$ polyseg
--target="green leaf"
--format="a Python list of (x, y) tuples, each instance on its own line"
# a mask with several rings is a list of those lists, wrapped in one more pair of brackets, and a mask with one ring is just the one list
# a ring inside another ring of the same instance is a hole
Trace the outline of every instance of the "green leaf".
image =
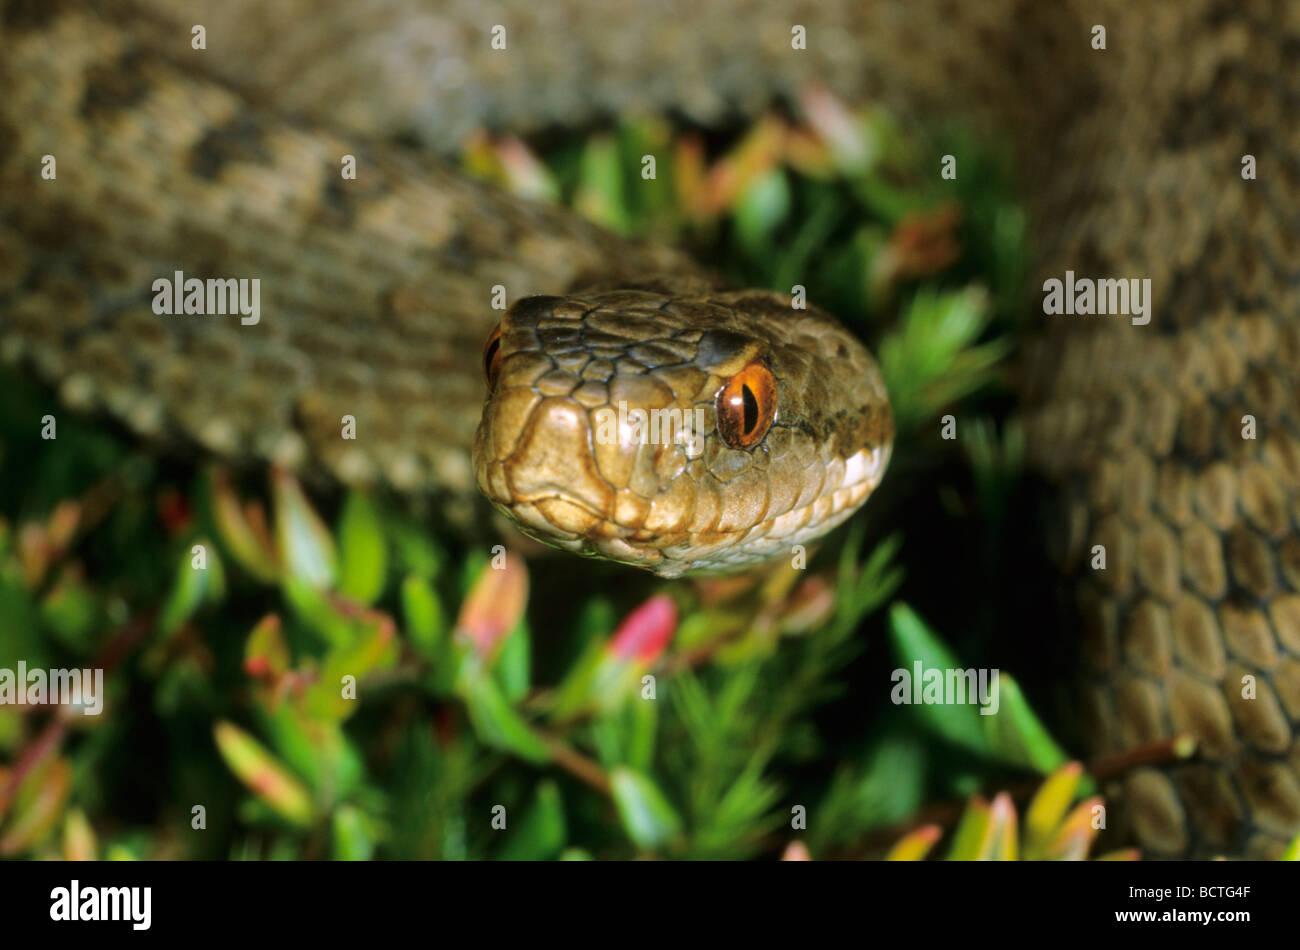
[(610, 772), (611, 792), (624, 828), (631, 840), (640, 848), (651, 849), (666, 844), (681, 832), (681, 820), (672, 806), (653, 782), (643, 773), (624, 767), (617, 767)]
[[(639, 230), (643, 231), (656, 222), (671, 218), (676, 209), (675, 176), (673, 157), (673, 131), (671, 123), (663, 116), (643, 116), (620, 122), (617, 135), (620, 153), (632, 159), (623, 162), (625, 189), (631, 214)], [(641, 156), (656, 155), (656, 176), (652, 179), (642, 178)]]
[[(947, 646), (907, 604), (898, 601), (890, 609), (890, 633), (896, 659), (907, 678), (896, 682), (891, 694), (906, 689), (906, 699), (911, 700), (917, 688), (915, 664), (919, 662), (923, 674), (933, 670), (944, 671), (965, 669)], [(951, 742), (981, 756), (988, 756), (990, 749), (985, 730), (980, 721), (979, 706), (969, 703), (938, 705), (924, 703), (914, 704), (909, 707), (929, 729)]]
[(547, 780), (539, 784), (535, 800), (517, 826), (512, 827), (508, 841), (497, 856), (498, 860), (527, 861), (545, 860), (555, 857), (565, 845), (567, 838), (566, 822), (559, 787), (555, 782)]
[(1092, 860), (1099, 861), (1137, 861), (1141, 860), (1141, 853), (1139, 848), (1125, 848), (1104, 853), (1097, 856)]
[(1066, 817), (1059, 827), (1056, 834), (1047, 847), (1045, 857), (1050, 860), (1085, 860), (1100, 830), (1094, 823), (1094, 817), (1097, 811), (1103, 808), (1103, 801), (1098, 795), (1079, 803)]
[(394, 547), (399, 568), (424, 580), (432, 581), (441, 571), (445, 555), (436, 542), (408, 518), (391, 515), (387, 524), (387, 533)]
[(927, 825), (912, 831), (896, 842), (884, 858), (885, 861), (922, 861), (942, 835), (942, 829), (936, 825)]
[(287, 575), (283, 583), (283, 593), (294, 615), (331, 646), (343, 648), (351, 645), (360, 634), (361, 627), (354, 618), (344, 615), (323, 591), (304, 581)]
[(219, 721), (214, 728), (214, 736), (223, 759), (239, 779), (261, 800), (282, 817), (297, 825), (307, 826), (312, 820), (312, 804), (306, 789), (253, 737), (227, 721)]
[[(365, 676), (376, 670), (389, 668), (397, 661), (398, 645), (393, 624), (387, 617), (381, 617), (376, 619), (354, 643), (333, 648), (325, 656), (318, 679), (307, 688), (304, 697), (304, 709), (314, 718), (330, 721), (342, 721), (355, 713), (362, 698), (361, 683)], [(343, 695), (344, 677), (352, 677), (357, 691), (355, 700)]]
[(624, 721), (627, 725), (624, 731), (625, 741), (624, 753), (625, 763), (632, 767), (643, 771), (649, 768), (653, 759), (659, 718), (658, 712), (659, 701), (645, 699), (638, 693), (635, 700), (625, 705), (623, 712)]
[[(171, 634), (196, 613), (205, 602), (218, 599), (225, 593), (224, 573), (216, 547), (204, 539), (199, 539), (182, 552), (172, 589), (161, 611), (158, 628), (164, 635)], [(200, 545), (204, 550), (205, 567), (194, 567), (197, 556), (192, 549)]]
[(910, 213), (920, 210), (924, 205), (927, 199), (919, 193), (895, 185), (877, 174), (868, 174), (860, 177), (853, 182), (854, 191), (860, 200), (877, 216), (894, 225)]
[(817, 198), (809, 213), (799, 215), (799, 229), (790, 241), (784, 242), (777, 248), (771, 287), (788, 292), (794, 283), (801, 283), (801, 275), (807, 273), (810, 259), (823, 250), (836, 225), (840, 222), (847, 209), (834, 193), (828, 190), (817, 192)]
[(0, 856), (11, 856), (41, 843), (56, 825), (70, 794), (72, 781), (72, 768), (67, 760), (60, 758), (50, 760), (29, 774), (23, 784), (13, 808), (13, 817), (0, 843)]
[(508, 751), (528, 761), (540, 764), (550, 760), (549, 749), (538, 734), (530, 727), (509, 702), (494, 678), (471, 656), (466, 658), (457, 685), (458, 691), (464, 700), (475, 732), (485, 744)]
[(596, 707), (596, 683), (598, 674), (609, 665), (606, 661), (605, 643), (595, 639), (590, 641), (581, 655), (569, 665), (569, 672), (556, 689), (550, 713), (554, 721), (561, 722), (574, 718)]
[(589, 141), (582, 154), (579, 185), (573, 203), (575, 210), (592, 221), (621, 234), (629, 233), (632, 223), (623, 189), (623, 167), (617, 143), (611, 136), (599, 135)]
[(784, 171), (774, 167), (752, 182), (740, 198), (734, 211), (738, 240), (744, 248), (754, 254), (763, 252), (773, 237), (773, 233), (790, 212), (791, 200), (789, 187)]
[(896, 713), (871, 740), (862, 763), (856, 766), (844, 765), (837, 770), (822, 802), (815, 810), (820, 819), (810, 827), (809, 839), (814, 853), (820, 853), (838, 845), (848, 844), (870, 828), (906, 821), (920, 806), (924, 797), (927, 761), (925, 737), (917, 734), (916, 727)]
[(65, 580), (52, 589), (39, 606), (42, 624), (66, 645), (85, 648), (100, 619), (99, 603), (89, 589), (79, 581)]
[(296, 479), (285, 471), (277, 469), (273, 474), (272, 486), (275, 503), (275, 532), (281, 560), (287, 577), (317, 588), (328, 588), (333, 584), (338, 572), (336, 551), (333, 539), (327, 527), (305, 497)]
[(406, 632), (413, 646), (426, 658), (436, 661), (442, 658), (442, 648), (446, 641), (448, 620), (440, 598), (433, 586), (422, 577), (411, 573), (404, 580), (401, 587), (401, 596)]
[(507, 637), (492, 672), (497, 679), (507, 700), (513, 703), (520, 701), (528, 693), (530, 686), (531, 638), (526, 617), (521, 617), (512, 631)]
[(993, 837), (994, 828), (991, 811), (988, 804), (982, 799), (977, 797), (970, 801), (954, 833), (953, 842), (946, 860), (953, 861), (965, 861), (980, 860), (988, 853)]
[(997, 713), (982, 717), (993, 754), (1010, 764), (1027, 767), (1045, 775), (1068, 761), (1068, 757), (1047, 731), (1029, 705), (1014, 678), (1006, 672), (1000, 672), (996, 692), (998, 702)]
[(49, 642), (40, 635), (37, 608), (27, 591), (23, 587), (16, 570), (10, 571), (6, 565), (0, 563), (0, 667), (10, 669), (16, 667), (18, 659), (23, 659), (32, 668), (49, 666), (48, 656)]
[(371, 831), (371, 823), (364, 814), (351, 805), (342, 805), (334, 811), (331, 824), (332, 851), (334, 859), (349, 861), (365, 861), (373, 858), (374, 846)]
[(354, 490), (349, 493), (341, 514), (338, 531), (340, 562), (339, 591), (360, 604), (371, 605), (383, 591), (387, 567), (387, 550), (380, 519), (373, 503), (367, 494)]
[(1018, 822), (1014, 805), (1009, 794), (1002, 792), (995, 797), (990, 809), (990, 838), (986, 852), (980, 856), (985, 860), (1008, 861), (1018, 860)]
[(245, 509), (236, 495), (227, 474), (219, 469), (210, 477), (210, 505), (218, 536), (235, 561), (254, 577), (264, 582), (273, 583), (280, 577), (280, 571), (277, 556), (267, 530), (260, 505)]
[(276, 677), (281, 676), (288, 671), (291, 663), (289, 648), (284, 636), (279, 616), (271, 613), (257, 623), (250, 633), (245, 645), (244, 658), (244, 667), (247, 672), (254, 676), (268, 675)]
[(1300, 861), (1300, 834), (1298, 834), (1291, 842), (1282, 855), (1281, 860), (1292, 861)]
[(894, 562), (902, 541), (901, 535), (896, 533), (886, 538), (875, 546), (865, 564), (854, 574), (864, 528), (852, 528), (852, 544), (845, 547), (838, 566), (836, 583), (838, 619), (843, 630), (853, 631), (860, 620), (886, 602), (902, 583), (903, 572)]
[(364, 776), (364, 765), (357, 749), (349, 739), (338, 722), (309, 718), (297, 704), (282, 703), (272, 710), (264, 710), (257, 720), (274, 749), (294, 773), (303, 777), (319, 801), (327, 805), (349, 796), (358, 788)]
[(888, 389), (898, 431), (907, 434), (935, 418), (949, 405), (991, 383), (996, 377), (995, 370), (1011, 351), (1012, 339), (1002, 335), (986, 343), (977, 343), (992, 318), (987, 293), (981, 288), (973, 287), (959, 291), (942, 293), (930, 290), (918, 292), (905, 310), (897, 328), (885, 336), (879, 347), (879, 362)]
[(1025, 856), (1027, 860), (1035, 860), (1043, 855), (1062, 822), (1078, 788), (1082, 770), (1081, 763), (1071, 762), (1059, 768), (1043, 782), (1028, 806), (1025, 818)]
[(68, 811), (64, 819), (62, 853), (64, 860), (73, 861), (95, 860), (98, 848), (95, 833), (84, 812), (77, 807)]

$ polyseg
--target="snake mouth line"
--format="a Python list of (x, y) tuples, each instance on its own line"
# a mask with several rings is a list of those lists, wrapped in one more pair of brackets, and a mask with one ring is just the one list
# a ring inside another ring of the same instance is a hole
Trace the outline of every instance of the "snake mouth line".
[[(725, 572), (793, 550), (795, 546), (815, 539), (848, 518), (877, 487), (888, 465), (889, 449), (879, 447), (860, 451), (847, 459), (839, 483), (808, 503), (748, 525), (731, 529), (707, 525), (659, 531), (641, 525), (623, 524), (572, 493), (561, 490), (546, 491), (527, 498), (493, 499), (494, 506), (513, 521), (527, 534), (551, 546), (577, 554), (596, 556), (655, 571), (663, 576), (676, 576), (691, 571)], [(583, 530), (576, 530), (576, 518), (590, 522)]]
[(561, 491), (519, 497), (509, 502), (493, 501), (498, 508), (512, 511), (522, 505), (543, 506), (558, 502), (575, 508), (588, 517), (609, 524), (618, 524), (611, 518), (610, 513), (599, 509), (572, 493)]

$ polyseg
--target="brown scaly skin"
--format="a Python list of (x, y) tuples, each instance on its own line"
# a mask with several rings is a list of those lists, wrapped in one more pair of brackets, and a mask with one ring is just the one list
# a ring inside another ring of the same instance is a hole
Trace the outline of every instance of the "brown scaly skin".
[[(1295, 4), (1201, 4), (1096, 17), (1111, 26), (1101, 104), (1069, 131), (1069, 145), (1090, 157), (1063, 175), (1047, 221), (1042, 274), (1152, 278), (1152, 324), (1138, 327), (1116, 317), (1033, 317), (1059, 332), (1039, 337), (1024, 354), (1024, 392), (1032, 461), (1062, 486), (1063, 566), (1079, 580), (1084, 733), (1101, 753), (1114, 754), (1188, 731), (1200, 739), (1198, 760), (1171, 768), (1135, 769), (1115, 783), (1125, 805), (1114, 813), (1151, 855), (1276, 855), (1300, 827), (1300, 380), (1300, 147), (1294, 116), (1300, 100), (1296, 53), (1300, 24)], [(1241, 179), (1243, 154), (1256, 157), (1258, 180)], [(1107, 569), (1091, 570), (1092, 547), (1106, 547)], [(1257, 698), (1243, 700), (1243, 676), (1256, 680)], [(1255, 418), (1255, 438), (1243, 438), (1243, 416)]]
[[(492, 284), (504, 283), (512, 302), (529, 293), (563, 293), (579, 273), (690, 271), (680, 254), (625, 244), (556, 210), (536, 208), (467, 183), (425, 157), (373, 139), (402, 134), (443, 150), (478, 121), (518, 130), (673, 104), (702, 119), (750, 110), (814, 77), (846, 97), (879, 97), (901, 114), (953, 112), (1014, 142), (1034, 226), (1036, 275), (1152, 278), (1153, 321), (1142, 328), (1112, 317), (1044, 317), (1034, 281), (1021, 366), (1031, 461), (1061, 487), (1064, 569), (1078, 577), (1080, 611), (1062, 619), (1062, 636), (1081, 630), (1088, 732), (1098, 752), (1120, 752), (1187, 729), (1201, 738), (1200, 759), (1172, 768), (1141, 768), (1118, 780), (1113, 815), (1151, 855), (1274, 854), (1300, 829), (1300, 181), (1300, 5), (1278, 2), (915, 2), (694, 0), (676, 5), (593, 2), (471, 4), (384, 0), (376, 5), (149, 0), (165, 17), (150, 21), (115, 3), (103, 24), (65, 3), (10, 2), (0, 12), (0, 354), (30, 364), (72, 404), (103, 407), (144, 435), (180, 434), (215, 452), (322, 466), (346, 481), (380, 478), (409, 493), (435, 491), (453, 509), (473, 495), (470, 449), (482, 394), (477, 349), (500, 315), (486, 307)], [(266, 278), (263, 325), (238, 329), (211, 318), (157, 319), (148, 311), (148, 281), (174, 269)], [(337, 177), (341, 154), (357, 154), (363, 172), (343, 189)], [(336, 427), (342, 413), (357, 415), (360, 439), (342, 443)], [(193, 22), (210, 25), (206, 54), (187, 47)], [(58, 156), (58, 182), (38, 179), (43, 154)], [(507, 25), (508, 52), (489, 48), (489, 30)], [(790, 50), (791, 24), (807, 26), (808, 49)], [(1109, 551), (1104, 573), (1088, 566), (1095, 543)], [(1257, 677), (1257, 699), (1241, 700), (1242, 674)], [(1241, 179), (1241, 155), (1256, 157), (1258, 179)], [(1091, 48), (1093, 24), (1107, 27), (1107, 49)], [(1241, 438), (1245, 414), (1255, 417), (1256, 439)]]
[[(301, 470), (321, 467), (346, 483), (382, 481), (403, 492), (436, 492), (451, 509), (478, 503), (468, 457), (484, 393), (475, 355), (500, 314), (490, 307), (496, 285), (510, 298), (565, 289), (579, 273), (619, 268), (692, 272), (694, 265), (672, 250), (633, 246), (556, 209), (510, 199), (419, 155), (288, 124), (187, 67), (188, 30), (175, 58), (153, 55), (133, 31), (116, 28), (69, 4), (65, 14), (55, 4), (19, 17), (20, 6), (7, 6), (1, 77), (11, 94), (0, 110), (0, 140), (8, 142), (0, 175), (5, 200), (0, 211), (0, 353), (32, 363), (72, 407), (105, 409), (143, 437), (183, 437), (222, 457), (268, 459)], [(242, 327), (237, 316), (161, 316), (152, 313), (152, 281), (178, 270), (188, 275), (261, 278), (263, 321)], [(340, 178), (342, 156), (355, 154), (360, 171), (355, 182)], [(57, 179), (43, 181), (38, 171), (46, 153), (57, 159)], [(355, 416), (358, 439), (340, 440), (342, 416)]]

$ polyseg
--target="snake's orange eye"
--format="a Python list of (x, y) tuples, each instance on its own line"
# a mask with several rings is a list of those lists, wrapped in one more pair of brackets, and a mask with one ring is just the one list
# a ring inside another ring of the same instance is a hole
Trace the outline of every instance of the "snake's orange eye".
[(500, 341), (501, 332), (499, 324), (490, 335), (485, 344), (483, 354), (483, 363), (487, 384), (490, 390), (495, 386), (499, 374), (501, 362)]
[(746, 367), (726, 382), (715, 398), (717, 429), (725, 444), (735, 449), (748, 448), (758, 443), (766, 434), (776, 415), (777, 394), (774, 378), (766, 366), (758, 361)]

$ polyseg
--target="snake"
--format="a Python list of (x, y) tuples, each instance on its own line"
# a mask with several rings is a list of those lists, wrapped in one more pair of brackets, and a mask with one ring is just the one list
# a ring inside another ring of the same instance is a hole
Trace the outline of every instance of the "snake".
[[(421, 499), (453, 525), (477, 532), (488, 504), (551, 545), (675, 575), (742, 568), (809, 542), (853, 514), (886, 475), (894, 435), (887, 393), (872, 355), (830, 315), (780, 292), (731, 288), (681, 249), (616, 236), (561, 208), (506, 194), (460, 173), (445, 156), (475, 128), (528, 134), (625, 115), (672, 112), (705, 126), (752, 114), (816, 81), (847, 102), (878, 102), (899, 116), (951, 117), (1011, 144), (1032, 228), (1032, 264), (1015, 374), (1028, 461), (1053, 500), (1044, 534), (1069, 601), (1054, 629), (1078, 646), (1077, 715), (1092, 753), (1112, 756), (1190, 734), (1198, 743), (1191, 759), (1140, 762), (1110, 782), (1120, 830), (1152, 857), (1277, 856), (1300, 829), (1300, 130), (1300, 6), (1280, 0), (1133, 2), (754, 0), (373, 1), (368, 3), (3, 0), (0, 20), (0, 357), (48, 385), (63, 408), (97, 415), (145, 442)], [(1069, 273), (1102, 279), (1150, 279), (1150, 322), (1045, 312), (1037, 282)], [(245, 326), (236, 314), (156, 313), (154, 280), (173, 275), (261, 280), (261, 320)], [(645, 440), (636, 411), (699, 422), (667, 439)]]

